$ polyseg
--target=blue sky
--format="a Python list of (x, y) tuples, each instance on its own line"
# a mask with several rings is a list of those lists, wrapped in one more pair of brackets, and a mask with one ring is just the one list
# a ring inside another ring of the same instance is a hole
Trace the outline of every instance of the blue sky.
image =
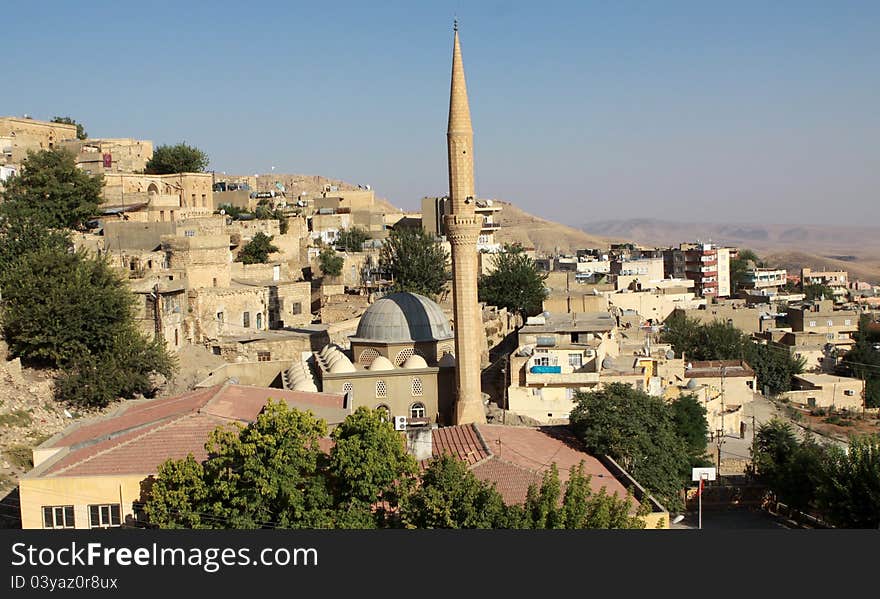
[(99, 2), (15, 2), (3, 8), (2, 27), (7, 56), (0, 85), (0, 113), (46, 118), (67, 114), (84, 123), (91, 136), (147, 138), (158, 144), (186, 141), (208, 151), (215, 171), (246, 173), (277, 171), (324, 175), (370, 185), (398, 206), (415, 210), (419, 197), (447, 192), (445, 139), (453, 16), (458, 14), (474, 124), (477, 192), (482, 197), (503, 198), (539, 215), (574, 225), (602, 219), (647, 217), (696, 221), (863, 224), (880, 223), (880, 2), (745, 1), (545, 2), (225, 2)]

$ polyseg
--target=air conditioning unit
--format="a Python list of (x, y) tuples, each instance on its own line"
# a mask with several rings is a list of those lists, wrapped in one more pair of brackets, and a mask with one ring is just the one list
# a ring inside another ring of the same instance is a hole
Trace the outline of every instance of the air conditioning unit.
[(404, 416), (394, 416), (394, 429), (397, 431), (402, 431), (406, 430), (407, 426), (407, 418)]
[(846, 389), (848, 390), (844, 390), (844, 395), (849, 396), (854, 396), (855, 394), (854, 390), (850, 389)]

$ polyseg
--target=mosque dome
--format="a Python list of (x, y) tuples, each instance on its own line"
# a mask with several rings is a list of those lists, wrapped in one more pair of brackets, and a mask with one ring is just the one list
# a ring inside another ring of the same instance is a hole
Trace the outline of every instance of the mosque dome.
[(447, 316), (435, 302), (424, 296), (415, 293), (403, 292), (385, 296), (375, 302), (361, 317), (355, 337), (361, 340), (388, 342), (435, 341), (449, 339), (453, 336)]
[(407, 369), (415, 369), (426, 368), (428, 367), (427, 363), (423, 357), (417, 354), (413, 354), (406, 359), (402, 364), (402, 368)]
[(317, 392), (318, 390), (315, 384), (311, 381), (303, 380), (303, 381), (296, 383), (293, 390), (298, 391), (313, 392)]
[(356, 370), (353, 364), (345, 356), (343, 358), (333, 363), (329, 369), (330, 373), (346, 373), (355, 372)]
[(370, 371), (379, 371), (394, 370), (394, 365), (385, 357), (380, 355), (375, 358), (370, 365), (369, 368)]

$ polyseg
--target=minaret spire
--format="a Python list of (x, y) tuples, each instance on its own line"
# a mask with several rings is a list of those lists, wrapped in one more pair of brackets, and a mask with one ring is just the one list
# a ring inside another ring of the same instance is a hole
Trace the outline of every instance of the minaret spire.
[(449, 176), (449, 197), (450, 213), (445, 216), (445, 227), (451, 247), (455, 335), (456, 381), (457, 394), (453, 418), (455, 424), (486, 422), (481, 390), (481, 357), (485, 336), (477, 294), (478, 267), (476, 246), (483, 219), (475, 214), (474, 172), (473, 165), (473, 133), (458, 28), (457, 18), (454, 23), (454, 42), (447, 135)]

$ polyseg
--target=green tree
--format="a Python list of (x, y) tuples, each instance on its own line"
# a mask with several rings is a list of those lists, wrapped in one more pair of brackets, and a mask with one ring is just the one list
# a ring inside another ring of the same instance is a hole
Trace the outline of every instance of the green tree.
[(543, 302), (548, 294), (544, 281), (548, 275), (538, 271), (535, 262), (527, 255), (520, 244), (505, 244), (502, 251), (493, 256), (494, 270), (490, 273), (480, 277), (478, 285), (479, 300), (516, 312), (524, 316), (537, 315), (543, 308)]
[(269, 236), (262, 232), (257, 232), (251, 240), (243, 246), (238, 255), (236, 261), (246, 264), (255, 264), (259, 263), (264, 264), (269, 261), (269, 255), (274, 252), (278, 252), (279, 248), (271, 243), (273, 236)]
[(408, 528), (484, 529), (508, 527), (507, 509), (501, 496), (492, 485), (478, 480), (464, 462), (448, 455), (442, 455), (431, 460), (422, 474), (420, 483), (414, 491), (402, 500), (402, 523)]
[(441, 293), (449, 276), (449, 271), (447, 266), (448, 256), (436, 237), (419, 229), (393, 230), (382, 248), (380, 255), (380, 265), (390, 271), (393, 281), (393, 292), (414, 292), (434, 298)]
[(752, 250), (744, 249), (737, 252), (737, 257), (732, 259), (729, 264), (731, 289), (736, 291), (746, 280), (748, 271), (759, 264), (759, 260), (756, 254)]
[(321, 250), (318, 259), (319, 265), (322, 273), (326, 276), (335, 277), (341, 275), (344, 264), (344, 258), (330, 247), (326, 247)]
[(571, 466), (569, 473), (569, 478), (565, 485), (565, 490), (562, 507), (562, 517), (563, 527), (567, 529), (643, 529), (645, 525), (644, 517), (650, 513), (649, 503), (644, 503), (633, 513), (633, 499), (629, 493), (623, 498), (608, 494), (604, 486), (598, 493), (593, 492), (590, 485), (591, 477), (584, 474), (584, 464), (582, 461), (577, 467)]
[(540, 487), (533, 484), (529, 486), (524, 507), (525, 521), (528, 528), (539, 529), (557, 529), (564, 528), (563, 512), (560, 505), (561, 487), (557, 466), (554, 462), (548, 470), (544, 472)]
[(76, 125), (76, 135), (77, 139), (82, 140), (86, 139), (87, 135), (82, 124), (77, 122), (73, 119), (69, 117), (65, 117), (55, 116), (51, 122), (55, 123), (59, 123), (72, 125)]
[(369, 512), (370, 505), (381, 501), (383, 508), (375, 513), (380, 522), (395, 513), (407, 482), (416, 474), (418, 468), (415, 459), (407, 453), (403, 439), (379, 411), (361, 406), (333, 431), (332, 437), (335, 443), (330, 453), (328, 466), (336, 503)]
[(61, 149), (52, 149), (31, 153), (23, 160), (21, 173), (7, 181), (0, 210), (0, 217), (3, 221), (26, 220), (49, 229), (77, 228), (98, 213), (98, 206), (102, 202), (101, 193), (103, 182), (102, 176), (91, 176), (75, 166), (74, 154)]
[(29, 254), (41, 250), (56, 250), (60, 252), (67, 252), (72, 245), (68, 231), (63, 229), (50, 229), (32, 218), (26, 217), (22, 218), (12, 217), (5, 214), (0, 204), (0, 277), (17, 262)]
[(173, 145), (161, 145), (156, 148), (151, 159), (147, 162), (145, 170), (146, 174), (174, 174), (188, 172), (204, 172), (209, 163), (209, 158), (206, 153), (196, 147), (190, 146), (184, 142)]
[(706, 417), (706, 409), (692, 393), (680, 396), (670, 404), (674, 426), (678, 434), (685, 442), (691, 457), (691, 465), (694, 467), (707, 465), (706, 454), (708, 432), (708, 423)]
[(682, 508), (680, 493), (689, 479), (692, 460), (686, 440), (678, 432), (671, 407), (662, 399), (653, 397), (624, 383), (612, 383), (599, 390), (590, 393), (578, 392), (576, 396), (578, 402), (570, 416), (571, 427), (590, 453), (608, 455), (623, 466), (637, 480), (671, 509)]
[(832, 288), (822, 283), (807, 284), (803, 288), (803, 292), (806, 297), (805, 299), (810, 301), (815, 300), (830, 299), (834, 299), (834, 293)]
[(220, 523), (209, 514), (201, 511), (205, 509), (211, 492), (206, 483), (203, 466), (190, 453), (186, 458), (179, 460), (168, 460), (161, 465), (150, 489), (150, 499), (144, 507), (150, 523), (161, 528), (170, 529), (193, 529), (218, 528)]
[(825, 517), (834, 525), (846, 528), (880, 529), (880, 436), (876, 435), (851, 437), (847, 453), (835, 447), (830, 453), (830, 457), (827, 461), (826, 476), (818, 493), (818, 503)]
[(357, 227), (351, 228), (340, 231), (334, 245), (339, 250), (353, 252), (359, 252), (363, 250), (363, 245), (370, 237), (369, 233), (364, 229)]
[(70, 253), (65, 248), (45, 247), (26, 254), (0, 274), (3, 297), (3, 332), (12, 354), (31, 361), (63, 369), (55, 388), (57, 398), (87, 405), (103, 406), (120, 397), (152, 393), (155, 389), (153, 375), (171, 376), (176, 368), (176, 360), (169, 354), (161, 341), (149, 341), (136, 330), (133, 311), (134, 297), (121, 277), (102, 259), (95, 259), (82, 252)]
[(243, 208), (229, 204), (222, 204), (218, 206), (218, 211), (223, 211), (223, 213), (231, 217), (232, 219), (237, 220), (244, 214), (247, 214), (247, 211)]

